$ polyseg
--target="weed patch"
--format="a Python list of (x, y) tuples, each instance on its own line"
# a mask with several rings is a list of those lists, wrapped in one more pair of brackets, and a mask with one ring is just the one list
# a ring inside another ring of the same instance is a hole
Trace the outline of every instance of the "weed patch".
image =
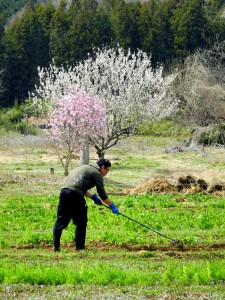
[[(74, 241), (74, 225), (70, 224), (62, 233), (62, 250), (59, 254), (52, 251), (52, 228), (56, 219), (59, 191), (64, 177), (57, 160), (39, 136), (30, 138), (24, 137), (23, 144), (16, 138), (3, 137), (0, 141), (2, 172), (0, 176), (0, 299), (8, 299), (143, 299), (155, 298), (168, 299), (224, 299), (225, 261), (225, 198), (219, 187), (225, 177), (223, 173), (224, 153), (221, 149), (207, 149), (205, 154), (194, 152), (165, 153), (164, 149), (171, 139), (136, 137), (128, 139), (111, 150), (107, 156), (112, 162), (112, 170), (105, 180), (106, 187), (110, 198), (119, 208), (121, 212), (169, 237), (178, 239), (179, 243), (172, 244), (169, 240), (146, 228), (119, 215), (112, 214), (107, 208), (97, 206), (87, 198), (89, 220), (87, 230), (86, 244), (87, 250), (80, 252), (75, 252)], [(150, 180), (150, 189), (124, 195), (124, 189), (136, 189), (145, 185)], [(211, 175), (219, 175), (214, 182), (209, 180)], [(71, 167), (79, 164), (77, 157), (72, 163)], [(92, 149), (91, 160), (96, 160), (96, 155)], [(199, 185), (203, 186), (199, 191), (192, 189)], [(178, 184), (182, 184), (183, 188), (177, 191)], [(49, 171), (54, 167), (54, 174)]]

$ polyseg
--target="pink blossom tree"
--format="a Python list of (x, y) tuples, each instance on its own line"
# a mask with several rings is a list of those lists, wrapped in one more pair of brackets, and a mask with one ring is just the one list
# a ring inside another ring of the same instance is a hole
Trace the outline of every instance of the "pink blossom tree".
[(50, 128), (48, 133), (51, 143), (57, 154), (64, 169), (64, 175), (68, 175), (69, 164), (71, 160), (71, 156), (74, 152), (76, 150), (83, 146), (86, 139), (98, 139), (99, 137), (104, 135), (107, 122), (107, 116), (105, 106), (97, 97), (90, 96), (85, 92), (79, 91), (74, 94), (70, 94), (56, 100), (55, 102), (55, 106), (50, 115)]
[(146, 120), (150, 123), (157, 121), (169, 115), (175, 111), (179, 102), (174, 96), (172, 86), (176, 75), (170, 74), (165, 76), (162, 65), (154, 70), (151, 65), (151, 57), (139, 49), (136, 53), (127, 52), (119, 47), (116, 49), (112, 48), (97, 49), (94, 55), (74, 66), (61, 67), (57, 67), (53, 64), (48, 68), (38, 68), (40, 83), (36, 88), (34, 93), (29, 96), (33, 99), (34, 104), (40, 107), (40, 109), (46, 108), (51, 110), (56, 100), (63, 95), (81, 90), (85, 90), (90, 95), (99, 97), (105, 104), (107, 114), (108, 118), (106, 135), (102, 136), (97, 139), (90, 138), (90, 142), (95, 148), (99, 157), (103, 157), (106, 150), (115, 145), (118, 141), (134, 134), (141, 123)]

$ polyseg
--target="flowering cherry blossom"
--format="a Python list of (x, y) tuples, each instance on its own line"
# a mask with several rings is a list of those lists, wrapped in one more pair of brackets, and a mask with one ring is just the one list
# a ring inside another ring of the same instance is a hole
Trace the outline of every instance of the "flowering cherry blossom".
[(86, 138), (97, 139), (101, 136), (103, 136), (105, 132), (107, 120), (107, 116), (104, 103), (96, 97), (90, 96), (84, 91), (79, 91), (74, 94), (67, 95), (60, 98), (55, 101), (55, 107), (51, 113), (49, 121), (50, 127), (48, 134), (52, 144), (58, 155), (66, 175), (68, 174), (69, 162), (74, 151), (81, 147)]
[(44, 106), (51, 110), (54, 107), (56, 100), (65, 95), (81, 90), (85, 91), (92, 96), (96, 96), (104, 102), (108, 118), (106, 135), (97, 138), (95, 137), (90, 138), (90, 142), (96, 149), (99, 157), (104, 156), (105, 151), (116, 144), (119, 140), (125, 138), (134, 134), (141, 123), (146, 120), (150, 123), (170, 115), (177, 107), (178, 102), (173, 95), (171, 87), (174, 81), (175, 75), (164, 76), (162, 65), (155, 69), (151, 67), (151, 57), (139, 49), (134, 54), (119, 47), (116, 49), (112, 48), (97, 49), (92, 56), (74, 66), (61, 67), (57, 67), (53, 64), (48, 68), (38, 68), (40, 83), (36, 88), (35, 93), (31, 94), (34, 103), (40, 107)]

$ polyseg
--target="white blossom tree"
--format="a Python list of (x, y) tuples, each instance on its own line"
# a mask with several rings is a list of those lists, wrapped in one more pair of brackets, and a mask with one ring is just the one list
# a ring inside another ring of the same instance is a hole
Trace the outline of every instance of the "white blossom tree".
[(139, 49), (136, 53), (127, 52), (119, 47), (116, 49), (104, 48), (103, 50), (97, 49), (91, 57), (73, 67), (57, 67), (53, 64), (48, 68), (38, 69), (40, 84), (30, 96), (33, 100), (35, 104), (42, 108), (44, 104), (50, 111), (54, 106), (56, 100), (64, 95), (81, 90), (85, 91), (90, 95), (97, 96), (105, 103), (108, 119), (106, 134), (97, 138), (90, 138), (90, 142), (96, 149), (99, 157), (104, 157), (105, 151), (116, 144), (119, 140), (130, 136), (134, 134), (141, 123), (147, 119), (150, 123), (170, 115), (176, 109), (178, 102), (173, 96), (171, 86), (175, 77), (174, 75), (163, 77), (163, 67), (161, 66), (154, 70), (151, 66), (150, 57)]

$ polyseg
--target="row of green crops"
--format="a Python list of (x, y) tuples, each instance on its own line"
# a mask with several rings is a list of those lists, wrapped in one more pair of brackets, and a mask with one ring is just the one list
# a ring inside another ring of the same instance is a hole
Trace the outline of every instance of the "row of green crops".
[[(70, 224), (67, 229), (63, 231), (62, 240), (62, 250), (59, 254), (52, 251), (52, 228), (55, 222), (58, 199), (58, 195), (38, 196), (10, 196), (1, 201), (0, 210), (0, 299), (8, 299), (63, 299), (115, 299), (117, 293), (119, 299), (146, 299), (155, 295), (163, 296), (173, 293), (177, 295), (183, 295), (185, 289), (189, 288), (196, 293), (190, 299), (199, 298), (199, 294), (208, 299), (224, 299), (225, 267), (225, 252), (223, 248), (225, 236), (225, 199), (207, 195), (166, 195), (112, 196), (111, 198), (118, 206), (121, 212), (172, 238), (178, 238), (182, 243), (183, 248), (171, 244), (169, 240), (125, 218), (121, 215), (114, 215), (109, 209), (95, 205), (89, 198), (87, 201), (89, 218), (86, 241), (87, 251), (75, 252), (73, 247), (74, 225)], [(61, 287), (61, 294), (57, 295), (49, 290), (50, 286)], [(27, 294), (32, 284), (34, 296)], [(105, 288), (106, 297), (102, 296), (101, 291)], [(41, 291), (35, 291), (36, 287), (42, 287)], [(123, 290), (127, 298), (122, 298)]]
[[(119, 197), (113, 196), (111, 198), (118, 206), (121, 212), (159, 232), (172, 238), (177, 238), (187, 243), (197, 243), (201, 245), (212, 245), (216, 243), (222, 243), (225, 238), (225, 198), (217, 198), (212, 196), (204, 195), (182, 196), (182, 202), (180, 201), (181, 195), (153, 195), (131, 196), (132, 195)], [(0, 207), (0, 229), (1, 231), (0, 242), (0, 248), (19, 247), (32, 247), (52, 243), (52, 228), (55, 222), (58, 199), (58, 195), (50, 195), (45, 197), (41, 196), (16, 196), (5, 200)], [(92, 201), (88, 198), (87, 202), (89, 207), (88, 214), (89, 218), (87, 234), (87, 245), (91, 245), (95, 241), (100, 241), (111, 244), (124, 245), (125, 243), (140, 244), (148, 246), (160, 244), (165, 246), (169, 241), (157, 234), (119, 215), (112, 214), (107, 208), (94, 205)], [(64, 230), (62, 238), (62, 244), (73, 242), (74, 228), (73, 224), (70, 224), (66, 230)]]
[(9, 269), (5, 268), (6, 266), (0, 268), (0, 283), (13, 284), (21, 283), (28, 284), (48, 285), (71, 284), (78, 284), (82, 283), (89, 284), (95, 283), (97, 285), (108, 285), (109, 283), (113, 285), (130, 285), (134, 284), (155, 286), (156, 285), (169, 285), (173, 284), (186, 285), (197, 284), (201, 285), (208, 284), (215, 284), (225, 282), (225, 259), (223, 262), (219, 261), (209, 262), (184, 262), (180, 263), (172, 261), (168, 262), (162, 271), (162, 263), (151, 265), (151, 270), (141, 270), (138, 268), (133, 268), (127, 269), (124, 263), (122, 268), (117, 266), (112, 266), (112, 263), (102, 263), (98, 262), (98, 265), (93, 267), (93, 262), (90, 267), (85, 264), (77, 269), (72, 262), (69, 267), (62, 264), (51, 266), (45, 266), (42, 264), (33, 265), (28, 266), (27, 263), (19, 263)]
[(44, 254), (44, 251), (35, 252), (30, 257), (27, 249), (24, 254), (20, 252), (11, 254), (9, 251), (7, 255), (1, 254), (0, 273), (0, 283), (11, 284), (24, 283), (22, 284), (45, 285), (74, 284), (81, 284), (112, 285), (123, 286), (137, 284), (140, 286), (148, 285), (152, 286), (161, 285), (190, 285), (194, 284), (201, 285), (213, 285), (225, 282), (225, 259), (215, 260), (207, 259), (209, 260), (202, 259), (191, 261), (185, 259), (183, 260), (168, 258), (162, 261), (154, 258), (150, 252), (146, 252), (138, 256), (134, 253), (128, 253), (122, 252), (118, 254), (113, 253), (109, 254), (100, 254), (96, 252), (88, 253), (80, 255), (76, 253), (58, 254)]

